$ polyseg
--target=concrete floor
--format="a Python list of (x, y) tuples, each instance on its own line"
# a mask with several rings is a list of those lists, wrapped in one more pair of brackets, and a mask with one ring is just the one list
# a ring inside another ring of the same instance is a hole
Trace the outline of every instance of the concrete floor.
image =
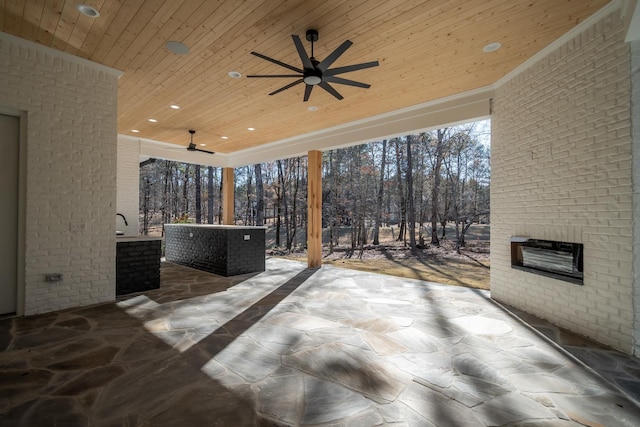
[(636, 360), (577, 340), (542, 322), (538, 329), (578, 353), (625, 390), (621, 390), (490, 299), (487, 292), (325, 266), (313, 272), (299, 262), (268, 258), (266, 273), (226, 278), (163, 262), (161, 289), (121, 298), (120, 302), (29, 317), (0, 320), (0, 425), (5, 426), (375, 426), (640, 426), (640, 409), (632, 398), (639, 380)]

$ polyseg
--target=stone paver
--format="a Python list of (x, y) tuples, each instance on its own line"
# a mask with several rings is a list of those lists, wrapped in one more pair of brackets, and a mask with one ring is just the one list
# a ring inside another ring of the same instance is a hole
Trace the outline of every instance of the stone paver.
[[(161, 289), (120, 298), (120, 302), (24, 318), (0, 320), (0, 425), (135, 426), (219, 425), (224, 426), (550, 426), (640, 426), (640, 409), (630, 397), (637, 388), (640, 371), (632, 360), (611, 350), (583, 347), (573, 339), (558, 343), (628, 390), (623, 392), (490, 300), (486, 292), (329, 267), (313, 271), (294, 261), (268, 258), (266, 273), (226, 278), (163, 262)], [(535, 325), (553, 340), (559, 331), (542, 323)]]

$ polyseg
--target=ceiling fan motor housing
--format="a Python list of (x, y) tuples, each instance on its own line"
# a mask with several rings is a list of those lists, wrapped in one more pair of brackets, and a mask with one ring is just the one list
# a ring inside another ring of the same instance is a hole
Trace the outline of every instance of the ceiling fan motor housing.
[(306, 40), (313, 43), (314, 42), (318, 40), (319, 34), (318, 36), (318, 31), (314, 29), (308, 29), (306, 32)]

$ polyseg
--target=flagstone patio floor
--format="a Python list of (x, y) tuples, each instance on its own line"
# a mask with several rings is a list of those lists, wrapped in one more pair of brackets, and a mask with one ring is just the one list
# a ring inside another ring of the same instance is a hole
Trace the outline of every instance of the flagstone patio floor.
[[(640, 372), (636, 360), (607, 349), (586, 347), (544, 322), (538, 323), (539, 333), (489, 298), (488, 292), (325, 266), (315, 271), (296, 261), (270, 258), (264, 273), (226, 278), (163, 262), (159, 290), (121, 297), (118, 302), (34, 316), (0, 320), (0, 426), (473, 426), (567, 427), (572, 426), (640, 426), (640, 409), (635, 400)], [(572, 350), (613, 381), (608, 381), (559, 347)], [(541, 333), (560, 341), (556, 345)]]

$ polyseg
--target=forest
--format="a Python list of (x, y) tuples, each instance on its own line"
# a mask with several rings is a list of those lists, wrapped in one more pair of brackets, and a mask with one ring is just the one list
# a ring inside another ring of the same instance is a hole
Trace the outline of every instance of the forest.
[[(379, 245), (381, 240), (380, 229), (391, 230), (393, 240), (400, 242), (412, 250), (430, 245), (439, 246), (442, 239), (453, 240), (458, 251), (465, 245), (466, 232), (473, 223), (489, 224), (490, 156), (488, 122), (476, 122), (324, 152), (322, 176), (323, 194), (323, 246), (331, 253), (338, 245), (346, 246), (353, 251), (366, 245)], [(305, 248), (307, 212), (307, 157), (303, 156), (235, 168), (235, 224), (265, 225), (273, 234), (272, 246), (288, 251)], [(162, 235), (162, 224), (181, 222), (221, 224), (222, 169), (158, 159), (150, 159), (140, 164), (140, 215), (141, 233), (147, 235)]]

